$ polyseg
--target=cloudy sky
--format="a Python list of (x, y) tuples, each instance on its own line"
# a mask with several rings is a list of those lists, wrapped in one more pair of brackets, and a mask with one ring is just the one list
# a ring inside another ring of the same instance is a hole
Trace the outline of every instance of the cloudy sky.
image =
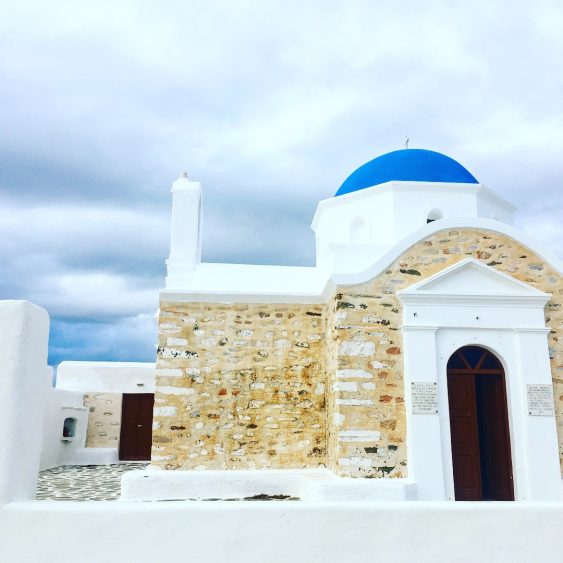
[(184, 169), (204, 186), (204, 259), (208, 261), (313, 265), (314, 241), (309, 226), (318, 200), (331, 196), (351, 171), (379, 154), (399, 148), (406, 133), (412, 146), (441, 151), (459, 160), (481, 181), (520, 207), (518, 225), (562, 255), (563, 225), (563, 4), (560, 0), (512, 1), (353, 1), (198, 1), (26, 2), (0, 2), (0, 299), (28, 299), (47, 308), (51, 316), (50, 364), (71, 359), (153, 361), (155, 336), (154, 315), (169, 245), (170, 184)]

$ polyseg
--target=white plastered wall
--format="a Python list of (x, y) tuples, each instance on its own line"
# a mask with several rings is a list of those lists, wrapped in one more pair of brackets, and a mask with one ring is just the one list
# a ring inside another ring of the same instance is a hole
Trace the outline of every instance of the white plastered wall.
[[(441, 219), (460, 218), (477, 218), (492, 219), (509, 224), (513, 222), (514, 207), (481, 184), (446, 183), (436, 182), (401, 182), (394, 181), (321, 201), (318, 206), (312, 225), (317, 241), (317, 267), (335, 272), (349, 272), (358, 271), (390, 249), (395, 244), (426, 224), (430, 213), (435, 211)], [(360, 221), (363, 225), (361, 238), (354, 240), (354, 234)]]
[[(454, 492), (447, 385), (447, 362), (455, 351), (466, 345), (482, 346), (495, 354), (503, 365), (505, 372), (515, 494), (516, 500), (560, 500), (563, 490), (560, 474), (555, 416), (529, 416), (527, 402), (527, 384), (552, 385), (547, 337), (550, 329), (545, 327), (544, 306), (549, 296), (469, 258), (399, 293), (403, 306), (403, 345), (405, 357), (405, 400), (407, 411), (409, 474), (417, 484), (419, 499), (454, 499)], [(413, 382), (433, 382), (437, 383), (438, 414), (413, 414), (411, 388)], [(458, 275), (465, 270), (467, 286), (461, 285), (463, 278)]]
[(34, 498), (40, 461), (42, 430), (46, 394), (50, 385), (50, 371), (47, 366), (47, 348), (49, 328), (49, 317), (45, 310), (25, 301), (0, 301), (0, 358), (0, 429), (0, 505), (7, 502)]
[[(64, 465), (76, 464), (80, 457), (80, 451), (85, 445), (88, 415), (83, 403), (83, 393), (57, 389), (48, 389), (43, 429), (43, 441), (40, 470), (42, 470)], [(63, 437), (63, 430), (64, 422), (66, 418), (72, 418), (76, 420), (75, 432), (73, 437)]]
[[(116, 396), (120, 402), (120, 395), (127, 393), (155, 393), (155, 364), (138, 362), (103, 362), (67, 361), (59, 364), (57, 371), (56, 391), (79, 394), (82, 399), (86, 394)], [(88, 465), (117, 463), (119, 461), (118, 442), (115, 447), (85, 447), (86, 435), (89, 424), (95, 423), (93, 416), (88, 417), (88, 412), (85, 412), (84, 436), (80, 435), (80, 440), (76, 443), (60, 445), (52, 436), (44, 438), (55, 448), (55, 452), (45, 452), (43, 456), (45, 460), (49, 460), (49, 465), (45, 462), (45, 467), (65, 464)], [(56, 420), (64, 408), (55, 401), (52, 405), (46, 419)], [(58, 430), (55, 423), (52, 430), (58, 435)], [(45, 443), (44, 450), (49, 447)]]
[(155, 364), (138, 362), (98, 362), (76, 361), (65, 361), (58, 365), (56, 388), (78, 391), (85, 393), (153, 393), (155, 385)]
[(560, 563), (563, 540), (561, 532), (562, 506), (555, 503), (502, 503), (382, 502), (133, 502), (39, 502), (14, 504), (0, 509), (0, 548), (4, 561), (11, 563), (73, 563), (182, 561), (193, 563), (216, 563), (220, 561), (240, 563), (327, 563), (389, 561), (396, 563)]

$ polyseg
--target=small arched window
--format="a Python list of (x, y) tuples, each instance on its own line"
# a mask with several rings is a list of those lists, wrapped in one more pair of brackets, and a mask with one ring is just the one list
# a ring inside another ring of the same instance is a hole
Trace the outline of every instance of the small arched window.
[(426, 222), (429, 223), (443, 218), (443, 212), (439, 209), (433, 209), (428, 214)]
[(363, 217), (359, 216), (354, 218), (350, 225), (350, 242), (355, 243), (367, 243), (369, 240), (369, 227), (366, 221)]
[(71, 438), (75, 437), (76, 429), (76, 424), (77, 420), (74, 418), (67, 417), (69, 418), (65, 418), (63, 425), (63, 438)]

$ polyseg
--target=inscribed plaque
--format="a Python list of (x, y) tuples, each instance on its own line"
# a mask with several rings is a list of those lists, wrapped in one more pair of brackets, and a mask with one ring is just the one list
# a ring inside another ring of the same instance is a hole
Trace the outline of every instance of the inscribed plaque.
[(528, 413), (532, 416), (555, 416), (554, 408), (553, 389), (551, 384), (527, 384)]
[(413, 414), (434, 414), (438, 413), (437, 388), (435, 382), (412, 382), (411, 385), (412, 411)]

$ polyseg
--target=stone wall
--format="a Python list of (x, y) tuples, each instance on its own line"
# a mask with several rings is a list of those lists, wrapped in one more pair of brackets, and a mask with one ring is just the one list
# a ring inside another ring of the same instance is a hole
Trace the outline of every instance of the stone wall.
[(554, 296), (546, 306), (546, 323), (552, 328), (549, 340), (562, 464), (563, 460), (563, 348), (559, 339), (563, 326), (563, 283), (559, 274), (526, 247), (506, 236), (490, 231), (463, 229), (441, 231), (414, 245), (373, 280), (355, 286), (339, 286), (326, 305), (276, 305), (161, 302), (153, 449), (153, 464), (166, 468), (296, 468), (326, 465), (344, 477), (407, 477), (406, 425), (401, 328), (403, 311), (395, 293), (469, 256)]
[(99, 448), (118, 448), (119, 444), (121, 421), (122, 395), (115, 393), (92, 393), (84, 395), (84, 404), (88, 409), (88, 422), (86, 443), (86, 447)]
[(338, 436), (335, 461), (338, 474), (345, 476), (364, 477), (406, 477), (406, 420), (404, 407), (403, 366), (401, 351), (401, 312), (393, 289), (386, 274), (362, 286), (339, 288), (336, 297), (335, 327), (337, 351), (337, 368), (331, 389), (334, 393), (334, 416), (335, 432)]
[(326, 399), (327, 407), (327, 467), (333, 471), (338, 473), (338, 466), (337, 462), (339, 449), (339, 439), (338, 432), (341, 425), (340, 420), (340, 415), (336, 406), (336, 401), (337, 393), (335, 392), (337, 367), (337, 334), (335, 322), (336, 302), (334, 294), (328, 301), (326, 312), (327, 320), (326, 327), (326, 345), (327, 385)]
[(326, 412), (325, 408), (326, 354), (326, 320), (324, 305), (279, 305), (161, 302), (153, 438), (153, 464), (167, 469), (190, 468), (223, 469), (315, 467), (326, 464)]
[(371, 282), (338, 288), (335, 319), (338, 350), (338, 372), (332, 387), (336, 392), (334, 419), (339, 431), (337, 450), (339, 473), (343, 475), (373, 477), (406, 475), (405, 414), (403, 399), (403, 367), (401, 333), (402, 307), (395, 293), (469, 256), (553, 296), (546, 306), (546, 324), (552, 328), (549, 340), (561, 461), (563, 467), (563, 348), (560, 338), (563, 327), (563, 282), (559, 273), (528, 249), (513, 239), (495, 232), (465, 229), (438, 232), (413, 246)]

